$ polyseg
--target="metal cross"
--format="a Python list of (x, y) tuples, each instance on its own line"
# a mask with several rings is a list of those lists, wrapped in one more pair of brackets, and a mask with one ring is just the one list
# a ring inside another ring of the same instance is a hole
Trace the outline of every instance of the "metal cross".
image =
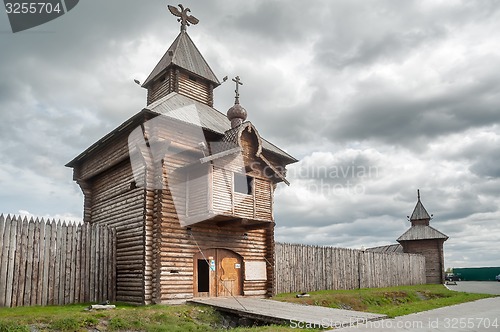
[(234, 82), (235, 82), (236, 86), (235, 93), (235, 103), (239, 104), (239, 85), (243, 85), (243, 84), (240, 80), (239, 76), (237, 76), (231, 80)]

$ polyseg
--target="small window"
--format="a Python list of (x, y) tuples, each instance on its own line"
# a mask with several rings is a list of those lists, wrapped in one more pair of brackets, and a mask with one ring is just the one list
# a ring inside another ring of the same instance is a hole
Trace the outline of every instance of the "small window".
[(233, 173), (234, 175), (234, 192), (242, 193), (243, 194), (252, 195), (253, 191), (253, 181), (254, 181), (253, 177), (244, 174), (238, 173)]
[(195, 77), (191, 75), (189, 75), (189, 80), (193, 81), (197, 81), (196, 77)]

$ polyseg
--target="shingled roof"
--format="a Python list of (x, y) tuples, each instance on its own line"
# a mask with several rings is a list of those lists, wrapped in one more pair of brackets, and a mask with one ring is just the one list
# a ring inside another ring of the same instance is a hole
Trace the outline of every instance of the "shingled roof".
[(411, 221), (416, 220), (430, 220), (431, 218), (430, 216), (421, 202), (419, 197), (416, 205), (410, 218)]
[[(149, 105), (140, 112), (130, 118), (121, 125), (88, 148), (65, 166), (72, 167), (92, 151), (102, 145), (112, 137), (131, 126), (137, 126), (141, 118), (141, 114), (148, 112), (164, 116), (187, 123), (202, 127), (204, 129), (215, 133), (219, 135), (223, 138), (231, 127), (230, 121), (225, 115), (214, 108), (202, 103), (196, 101), (178, 93), (173, 92)], [(297, 162), (297, 159), (263, 138), (262, 139), (262, 149), (284, 158), (290, 163)], [(193, 117), (193, 112), (187, 111), (189, 106), (194, 106), (199, 116)]]
[[(178, 93), (172, 92), (172, 93), (147, 106), (146, 109), (155, 113), (164, 115), (181, 121), (200, 126), (205, 129), (227, 137), (228, 131), (231, 127), (228, 117), (214, 108), (202, 103), (198, 102)], [(289, 160), (291, 162), (296, 162), (298, 160), (262, 137), (262, 148), (279, 156)], [(198, 118), (193, 118), (191, 113), (185, 111), (184, 107), (194, 104), (198, 112)]]
[(449, 237), (434, 228), (430, 226), (424, 225), (416, 225), (411, 227), (403, 234), (397, 239), (398, 242), (405, 241), (419, 240), (436, 239), (442, 239), (447, 240)]
[(212, 82), (216, 85), (220, 85), (220, 83), (216, 76), (205, 60), (202, 55), (189, 36), (186, 31), (181, 31), (167, 51), (144, 82), (142, 87), (146, 87), (169, 67), (174, 65), (184, 69), (196, 75), (206, 79)]
[(390, 244), (392, 245), (381, 246), (369, 248), (368, 248), (365, 250), (371, 252), (384, 253), (404, 253), (403, 248), (401, 245), (402, 244)]

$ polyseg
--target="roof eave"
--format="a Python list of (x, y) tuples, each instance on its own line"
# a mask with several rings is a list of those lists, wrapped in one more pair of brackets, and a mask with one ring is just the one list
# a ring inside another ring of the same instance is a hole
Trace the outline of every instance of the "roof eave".
[(113, 137), (116, 133), (124, 130), (128, 127), (138, 122), (139, 119), (143, 117), (146, 113), (157, 114), (153, 112), (146, 108), (144, 108), (112, 131), (104, 136), (86, 149), (81, 153), (64, 166), (67, 167), (73, 168), (83, 159), (91, 152), (99, 147)]

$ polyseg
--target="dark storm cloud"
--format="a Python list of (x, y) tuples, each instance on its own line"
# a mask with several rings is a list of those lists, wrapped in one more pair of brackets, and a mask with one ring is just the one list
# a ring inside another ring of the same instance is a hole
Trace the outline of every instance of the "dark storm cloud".
[(498, 3), (466, 1), (459, 3), (426, 3), (422, 1), (374, 1), (370, 2), (362, 1), (342, 1), (337, 3), (328, 20), (324, 23), (329, 32), (321, 35), (315, 46), (316, 62), (328, 69), (341, 69), (353, 66), (368, 66), (376, 62), (404, 61), (409, 53), (417, 51), (420, 46), (436, 43), (443, 40), (449, 31), (460, 30), (467, 24), (490, 18), (495, 15), (500, 7)]
[(496, 98), (492, 99), (492, 95), (500, 90), (500, 81), (497, 76), (482, 77), (469, 86), (461, 88), (452, 88), (436, 96), (427, 96), (419, 97), (398, 93), (390, 87), (359, 88), (360, 94), (353, 103), (350, 109), (346, 110), (333, 120), (333, 128), (329, 128), (327, 133), (333, 139), (354, 139), (363, 140), (372, 138), (386, 142), (412, 146), (413, 142), (423, 139), (426, 141), (435, 137), (463, 131), (469, 128), (486, 126), (500, 121), (500, 111)]

